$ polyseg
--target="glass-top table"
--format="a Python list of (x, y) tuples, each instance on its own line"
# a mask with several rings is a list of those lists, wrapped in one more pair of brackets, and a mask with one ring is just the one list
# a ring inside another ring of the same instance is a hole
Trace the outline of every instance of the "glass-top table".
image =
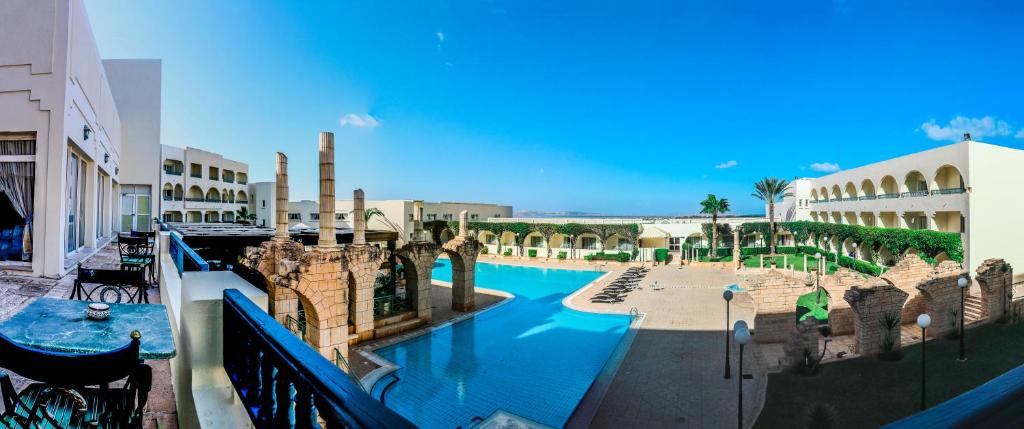
[(135, 329), (141, 333), (140, 355), (141, 359), (168, 359), (177, 355), (166, 310), (162, 304), (110, 304), (111, 312), (107, 319), (97, 322), (86, 317), (86, 308), (90, 302), (64, 299), (39, 298), (8, 320), (0, 323), (0, 333), (20, 344), (28, 347), (51, 351), (82, 354), (106, 352), (127, 345), (131, 341), (130, 334)]

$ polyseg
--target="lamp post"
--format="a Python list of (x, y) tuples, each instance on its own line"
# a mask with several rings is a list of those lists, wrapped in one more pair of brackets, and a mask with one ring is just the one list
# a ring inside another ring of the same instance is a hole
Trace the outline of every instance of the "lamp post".
[(739, 364), (738, 391), (737, 416), (738, 416), (738, 428), (743, 429), (743, 390), (742, 386), (743, 378), (743, 358), (744, 346), (751, 341), (751, 335), (744, 321), (737, 321), (735, 328), (735, 336), (736, 340), (739, 345)]
[(856, 259), (857, 259), (857, 253), (858, 243), (854, 243), (856, 242), (852, 243), (853, 251), (853, 256), (850, 257)]
[(818, 268), (816, 272), (816, 285), (817, 299), (817, 303), (820, 303), (820, 278), (821, 272), (824, 267), (822, 260), (822, 255), (819, 251), (815, 254), (816, 262)]
[(725, 346), (725, 371), (724, 378), (728, 380), (731, 376), (730, 351), (730, 332), (729, 328), (730, 320), (730, 302), (733, 297), (733, 293), (730, 289), (723, 292), (723, 298), (726, 303), (727, 312), (725, 338), (726, 339)]
[(965, 307), (965, 291), (969, 283), (968, 279), (965, 277), (961, 277), (957, 280), (957, 284), (960, 290), (961, 299), (960, 314), (960, 330), (959, 341), (960, 339), (959, 348), (959, 361), (966, 361), (965, 348), (965, 315), (964, 311)]
[(917, 325), (922, 329), (922, 343), (921, 370), (921, 411), (927, 409), (926, 394), (926, 331), (931, 322), (930, 316), (926, 314), (920, 314), (917, 319)]

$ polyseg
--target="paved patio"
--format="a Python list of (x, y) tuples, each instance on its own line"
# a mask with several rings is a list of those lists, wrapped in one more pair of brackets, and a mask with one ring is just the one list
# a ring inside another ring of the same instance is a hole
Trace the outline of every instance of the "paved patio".
[[(6, 320), (40, 297), (68, 299), (74, 281), (74, 272), (58, 280), (6, 274), (0, 275), (0, 322)], [(164, 360), (151, 360), (147, 362), (153, 368), (153, 384), (144, 419), (144, 428), (177, 428), (176, 407), (171, 382), (169, 361)], [(111, 244), (102, 248), (95, 254), (84, 261), (83, 266), (93, 268), (115, 268), (119, 266), (119, 259), (116, 245)], [(19, 390), (25, 387), (30, 381), (11, 373), (15, 388)], [(159, 289), (150, 289), (148, 296), (150, 303), (160, 303)]]
[[(588, 299), (614, 278), (614, 274), (571, 299), (572, 306), (594, 312), (627, 312), (634, 307), (647, 315), (593, 419), (591, 428), (654, 427), (689, 427), (696, 428), (733, 427), (737, 424), (738, 348), (731, 339), (732, 379), (724, 380), (724, 368), (726, 309), (722, 297), (723, 287), (741, 280), (731, 269), (656, 266), (641, 283), (642, 289), (631, 292), (623, 302), (614, 304), (593, 304)], [(745, 348), (744, 372), (754, 377), (743, 381), (745, 426), (750, 427), (762, 408), (767, 382), (765, 361), (757, 345), (752, 343)], [(737, 294), (731, 305), (731, 321), (742, 319), (752, 322), (753, 317), (753, 303), (746, 294)], [(664, 290), (654, 290), (650, 287), (656, 280)]]

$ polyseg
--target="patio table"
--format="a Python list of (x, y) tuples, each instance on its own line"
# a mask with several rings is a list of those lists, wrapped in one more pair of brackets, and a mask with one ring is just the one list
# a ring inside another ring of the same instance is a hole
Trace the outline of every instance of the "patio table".
[(0, 323), (0, 333), (23, 346), (49, 351), (85, 354), (105, 352), (127, 345), (132, 331), (137, 330), (141, 333), (140, 355), (141, 359), (169, 359), (177, 355), (166, 310), (162, 304), (110, 304), (111, 312), (107, 319), (99, 321), (89, 319), (86, 315), (87, 301), (47, 298), (43, 297), (33, 302), (5, 322)]

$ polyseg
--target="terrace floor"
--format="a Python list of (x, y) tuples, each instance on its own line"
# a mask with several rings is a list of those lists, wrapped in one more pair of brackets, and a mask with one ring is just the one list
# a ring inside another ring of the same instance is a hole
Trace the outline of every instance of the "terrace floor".
[[(726, 269), (671, 266), (655, 266), (641, 283), (642, 289), (631, 291), (624, 302), (613, 304), (594, 304), (588, 299), (617, 276), (611, 275), (572, 298), (570, 302), (575, 308), (597, 312), (627, 312), (634, 307), (647, 315), (600, 404), (590, 428), (646, 427), (733, 427), (737, 424), (738, 348), (733, 340), (729, 341), (732, 371), (732, 378), (724, 380), (724, 361), (726, 310), (722, 295), (724, 285), (739, 283), (740, 277)], [(767, 382), (765, 359), (756, 342), (745, 347), (744, 372), (754, 377), (744, 380), (744, 426), (749, 427), (757, 417), (763, 403)], [(753, 320), (753, 303), (747, 294), (737, 294), (731, 305), (730, 320)], [(657, 290), (650, 288), (655, 281), (665, 289)]]
[[(7, 274), (0, 274), (0, 321), (6, 320), (40, 297), (45, 297), (65, 299), (69, 296), (75, 277), (73, 273), (58, 280)], [(163, 360), (151, 360), (146, 362), (153, 368), (153, 382), (144, 419), (144, 428), (177, 428), (176, 406), (171, 384), (169, 361)], [(82, 262), (84, 267), (97, 268), (115, 268), (119, 266), (118, 250), (115, 244), (108, 244)], [(31, 382), (16, 374), (11, 374), (14, 385), (18, 391)], [(149, 294), (149, 303), (160, 303), (159, 289), (150, 289)]]

